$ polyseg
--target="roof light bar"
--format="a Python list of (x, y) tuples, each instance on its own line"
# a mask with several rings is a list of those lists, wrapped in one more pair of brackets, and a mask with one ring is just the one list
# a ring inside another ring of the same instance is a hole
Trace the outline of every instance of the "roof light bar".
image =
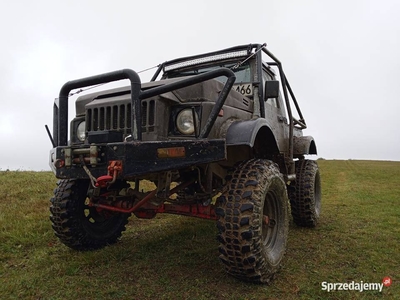
[(231, 52), (219, 54), (214, 55), (185, 61), (178, 63), (170, 65), (166, 65), (164, 68), (164, 72), (170, 71), (175, 69), (179, 69), (185, 67), (197, 65), (209, 62), (233, 58), (247, 56), (249, 51), (245, 50), (241, 51)]

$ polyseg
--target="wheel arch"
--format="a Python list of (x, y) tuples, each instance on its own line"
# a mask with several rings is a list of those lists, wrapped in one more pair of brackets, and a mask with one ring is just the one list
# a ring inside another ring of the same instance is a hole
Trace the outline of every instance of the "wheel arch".
[(317, 147), (314, 138), (311, 136), (303, 136), (299, 137), (293, 137), (293, 152), (294, 156), (308, 155), (311, 154), (317, 154)]
[(237, 121), (231, 124), (227, 131), (226, 138), (226, 142), (227, 146), (242, 146), (244, 145), (254, 149), (257, 153), (264, 154), (275, 154), (279, 153), (279, 147), (276, 139), (270, 127), (265, 119), (259, 118), (260, 119), (241, 121)]

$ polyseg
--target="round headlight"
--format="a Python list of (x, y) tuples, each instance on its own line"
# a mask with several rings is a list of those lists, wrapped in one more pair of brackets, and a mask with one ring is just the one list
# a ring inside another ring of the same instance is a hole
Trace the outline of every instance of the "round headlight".
[(85, 121), (83, 121), (77, 126), (76, 135), (79, 141), (84, 142), (86, 137), (85, 125)]
[[(188, 134), (193, 134), (195, 131), (195, 126), (193, 118), (193, 113), (192, 109), (182, 109), (177, 116), (176, 123), (177, 129), (183, 134), (190, 135)], [(198, 124), (198, 118), (196, 113), (195, 112), (196, 124), (197, 126)]]

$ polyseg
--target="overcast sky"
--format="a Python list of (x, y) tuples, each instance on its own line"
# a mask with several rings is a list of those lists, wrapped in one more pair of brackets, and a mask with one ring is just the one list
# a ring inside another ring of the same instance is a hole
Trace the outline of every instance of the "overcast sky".
[[(320, 157), (331, 159), (359, 159), (400, 160), (400, 85), (398, 81), (400, 77), (400, 1), (392, 0), (370, 1), (365, 0), (327, 1), (307, 0), (277, 1), (219, 1), (215, 0), (191, 1), (83, 1), (23, 1), (15, 0), (3, 3), (0, 13), (0, 35), (3, 41), (0, 50), (0, 144), (0, 169), (48, 170), (48, 155), (51, 145), (44, 128), (47, 123), (52, 131), (52, 107), (61, 87), (66, 81), (125, 68), (130, 68), (139, 71), (178, 57), (197, 54), (249, 43), (267, 43), (269, 50), (281, 60), (287, 76), (297, 98), (308, 126), (305, 135), (314, 135)], [(150, 80), (152, 72), (141, 73), (142, 82)], [(70, 107), (74, 108), (72, 97)]]

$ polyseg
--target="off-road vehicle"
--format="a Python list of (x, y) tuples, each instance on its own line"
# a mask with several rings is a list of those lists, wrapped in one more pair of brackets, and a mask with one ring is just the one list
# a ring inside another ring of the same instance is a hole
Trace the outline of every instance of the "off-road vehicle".
[[(266, 44), (249, 44), (204, 54), (172, 60), (160, 64), (150, 82), (142, 84), (136, 71), (126, 69), (67, 82), (62, 87), (54, 105), (53, 134), (46, 127), (53, 145), (50, 155), (50, 165), (59, 181), (51, 200), (50, 217), (55, 234), (65, 245), (78, 250), (96, 249), (116, 242), (124, 231), (128, 218), (132, 213), (139, 218), (153, 218), (159, 213), (170, 213), (217, 220), (220, 258), (228, 273), (240, 279), (253, 282), (269, 282), (278, 270), (286, 248), (290, 208), (295, 223), (301, 226), (314, 227), (319, 219), (321, 195), (319, 170), (315, 161), (305, 159), (305, 155), (317, 154), (316, 144), (311, 136), (303, 136), (302, 130), (306, 128), (306, 123), (279, 60), (266, 48)], [(79, 96), (76, 101), (76, 115), (68, 125), (68, 100), (71, 91), (127, 78), (131, 85)], [(143, 180), (154, 182), (156, 189), (149, 191), (142, 191)]]

